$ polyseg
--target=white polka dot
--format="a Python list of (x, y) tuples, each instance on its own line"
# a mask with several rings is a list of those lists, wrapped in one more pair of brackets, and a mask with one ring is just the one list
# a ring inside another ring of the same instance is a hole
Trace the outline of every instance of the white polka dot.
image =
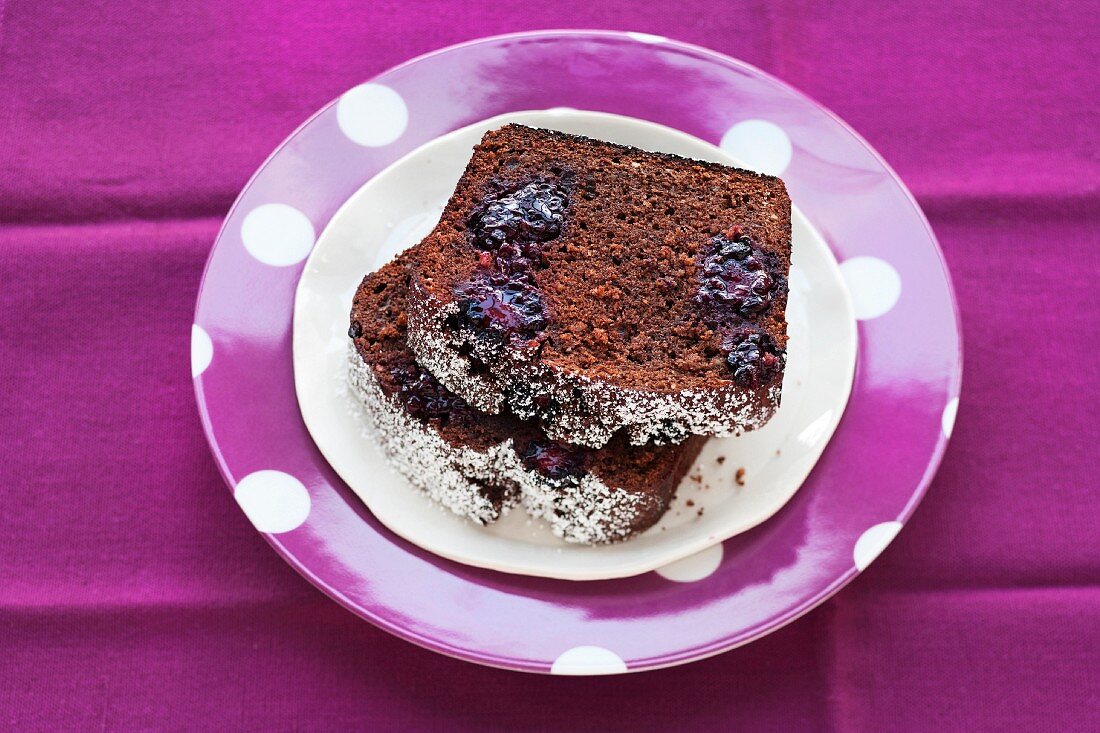
[(865, 320), (879, 317), (891, 310), (898, 301), (902, 286), (899, 274), (890, 264), (876, 257), (858, 256), (849, 259), (840, 264), (840, 270), (852, 298), (856, 319)]
[(627, 35), (634, 40), (643, 43), (652, 44), (665, 43), (668, 39), (664, 36), (638, 32), (627, 32)]
[(408, 123), (408, 111), (405, 102), (399, 94), (391, 88), (379, 84), (367, 83), (353, 88), (344, 94), (337, 103), (337, 119), (339, 127), (345, 135), (357, 144), (369, 147), (385, 146), (397, 140), (405, 131)]
[(748, 169), (770, 175), (779, 175), (785, 171), (791, 160), (793, 151), (790, 139), (783, 129), (771, 122), (759, 119), (750, 119), (735, 124), (724, 134), (720, 142), (720, 148), (739, 161)]
[(299, 480), (284, 472), (272, 470), (262, 470), (247, 475), (238, 482), (234, 490), (235, 498), (257, 530), (267, 533), (279, 533), (291, 531), (304, 523), (311, 509), (311, 500), (308, 491)]
[(719, 543), (702, 551), (660, 568), (655, 571), (658, 575), (672, 581), (685, 583), (701, 580), (713, 574), (720, 564), (724, 554), (723, 545)]
[(376, 268), (386, 264), (401, 252), (420, 241), (429, 234), (438, 222), (442, 213), (442, 209), (436, 209), (408, 217), (395, 225), (376, 255), (374, 264)]
[(960, 398), (956, 397), (949, 401), (943, 410), (941, 422), (943, 434), (949, 439), (951, 436), (956, 417)]
[(211, 362), (213, 357), (213, 346), (211, 338), (199, 325), (193, 323), (192, 328), (191, 355), (191, 372), (194, 379), (204, 372)]
[(306, 258), (315, 243), (314, 228), (308, 217), (296, 208), (279, 202), (259, 206), (248, 213), (241, 226), (241, 237), (247, 251), (257, 260), (270, 266), (286, 266), (295, 264)]
[(902, 527), (902, 523), (895, 521), (891, 521), (878, 524), (865, 531), (856, 542), (853, 553), (855, 564), (858, 570), (863, 571), (870, 565), (894, 538)]
[(627, 671), (626, 665), (619, 656), (607, 649), (595, 646), (581, 646), (570, 649), (559, 656), (552, 665), (551, 673), (561, 675), (603, 675), (623, 673)]

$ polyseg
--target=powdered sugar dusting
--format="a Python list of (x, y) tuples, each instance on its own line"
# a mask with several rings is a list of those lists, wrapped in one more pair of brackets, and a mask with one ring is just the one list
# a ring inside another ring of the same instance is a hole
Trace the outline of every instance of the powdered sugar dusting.
[[(494, 521), (520, 501), (529, 514), (547, 521), (555, 535), (569, 542), (589, 544), (601, 544), (625, 539), (631, 535), (637, 518), (644, 513), (659, 513), (662, 509), (656, 496), (632, 492), (609, 485), (601, 478), (590, 473), (578, 479), (551, 479), (522, 465), (510, 438), (483, 451), (451, 444), (433, 427), (410, 416), (396, 399), (385, 395), (370, 366), (365, 363), (352, 344), (349, 350), (349, 384), (365, 409), (370, 422), (392, 466), (418, 489), (455, 513), (483, 524)], [(503, 490), (503, 499), (495, 504), (488, 495), (492, 489)]]
[(598, 478), (590, 474), (585, 475), (575, 484), (557, 484), (529, 471), (524, 471), (520, 479), (523, 506), (530, 515), (547, 520), (555, 535), (572, 542), (588, 544), (599, 544), (623, 540), (632, 534), (631, 524), (646, 504), (656, 504), (656, 497), (633, 494), (609, 487)]
[[(366, 409), (367, 415), (393, 467), (416, 487), (455, 513), (483, 524), (494, 521), (518, 502), (518, 494), (505, 483), (501, 483), (496, 468), (499, 450), (492, 450), (487, 454), (450, 445), (434, 430), (409, 415), (393, 397), (386, 397), (371, 368), (360, 358), (353, 345), (349, 349), (349, 381), (354, 393)], [(503, 500), (494, 502), (484, 487), (474, 481), (479, 479), (489, 485), (505, 489)]]

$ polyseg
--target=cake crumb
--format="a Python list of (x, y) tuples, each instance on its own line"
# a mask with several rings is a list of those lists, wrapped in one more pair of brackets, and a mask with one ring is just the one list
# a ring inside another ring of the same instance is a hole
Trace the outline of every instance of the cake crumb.
[(776, 449), (775, 455), (780, 457), (781, 453), (780, 449)]
[(744, 486), (745, 484), (744, 477), (747, 470), (743, 467), (738, 468), (735, 474), (735, 481), (738, 486)]
[(700, 507), (697, 512), (697, 517), (702, 517), (704, 513), (705, 508), (701, 507)]
[(721, 455), (716, 457), (716, 462), (720, 465), (724, 464), (726, 457), (723, 455)]
[(693, 507), (695, 504), (693, 500), (689, 499), (686, 502), (686, 506), (689, 507)]

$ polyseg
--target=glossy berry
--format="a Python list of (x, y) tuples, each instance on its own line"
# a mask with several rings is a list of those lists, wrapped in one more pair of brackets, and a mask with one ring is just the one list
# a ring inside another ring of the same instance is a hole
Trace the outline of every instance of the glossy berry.
[(468, 326), (476, 331), (495, 336), (528, 340), (539, 334), (546, 326), (545, 310), (539, 291), (524, 277), (509, 279), (503, 277), (482, 276), (458, 286), (456, 293), (459, 297), (456, 319), (458, 325)]
[(533, 182), (511, 193), (489, 201), (471, 220), (475, 242), (481, 249), (494, 250), (506, 242), (517, 244), (528, 242), (542, 242), (552, 239), (560, 234), (564, 221), (564, 212), (568, 203), (565, 191), (556, 185), (542, 182)]
[(497, 272), (510, 275), (525, 273), (529, 273), (537, 267), (543, 264), (543, 257), (538, 243), (527, 243), (519, 244), (507, 242), (500, 245), (493, 254), (493, 269)]
[(586, 473), (588, 453), (584, 448), (556, 442), (548, 440), (534, 440), (516, 449), (524, 467), (540, 473), (549, 478), (559, 480), (571, 477), (578, 477)]
[(727, 337), (723, 344), (723, 348), (727, 353), (726, 362), (733, 374), (733, 379), (741, 386), (752, 388), (771, 382), (781, 372), (785, 362), (785, 354), (768, 335), (754, 332), (740, 332)]
[(393, 376), (400, 384), (397, 397), (411, 416), (421, 420), (436, 420), (441, 427), (453, 423), (464, 422), (472, 416), (472, 410), (466, 402), (443, 386), (431, 375), (413, 366), (393, 371)]
[(535, 181), (508, 194), (490, 200), (471, 218), (474, 242), (481, 251), (477, 253), (477, 267), (471, 279), (453, 288), (460, 309), (449, 321), (450, 327), (467, 327), (485, 335), (536, 344), (532, 341), (547, 325), (546, 311), (535, 279), (535, 272), (543, 263), (540, 244), (560, 235), (564, 219), (564, 211), (569, 202), (562, 187)]
[(534, 339), (547, 325), (545, 308), (534, 274), (545, 262), (539, 245), (560, 235), (568, 202), (565, 190), (554, 184), (536, 181), (507, 194), (488, 200), (470, 220), (474, 242), (480, 250), (477, 254), (477, 267), (471, 279), (456, 286), (454, 293), (457, 299), (458, 311), (447, 323), (452, 327), (466, 327), (487, 336), (506, 339), (534, 348), (539, 344)]
[(356, 339), (362, 336), (362, 328), (360, 323), (356, 321), (352, 321), (348, 331), (349, 338)]
[(747, 240), (741, 239), (731, 241), (722, 236), (718, 236), (715, 242), (715, 252), (721, 258), (743, 261), (751, 255), (752, 251), (751, 247)]
[(720, 320), (724, 320), (721, 316), (732, 313), (748, 319), (766, 310), (771, 303), (776, 284), (775, 280), (761, 260), (761, 256), (754, 253), (751, 240), (742, 234), (735, 240), (722, 235), (718, 235), (711, 240), (711, 247), (700, 263), (703, 282), (696, 297), (697, 302), (711, 311)]

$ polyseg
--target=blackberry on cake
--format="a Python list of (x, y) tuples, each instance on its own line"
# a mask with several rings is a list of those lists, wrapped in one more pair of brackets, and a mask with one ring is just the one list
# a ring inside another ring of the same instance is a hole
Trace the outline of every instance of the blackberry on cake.
[(785, 314), (791, 247), (790, 200), (780, 179), (713, 163), (685, 159), (550, 131), (509, 124), (482, 137), (437, 227), (418, 248), (409, 301), (409, 345), (419, 361), (449, 389), (477, 409), (490, 413), (508, 412), (538, 421), (552, 439), (598, 448), (623, 429), (633, 443), (676, 443), (692, 435), (730, 435), (761, 426), (780, 404), (787, 340)]
[(419, 246), (364, 278), (353, 300), (350, 325), (349, 376), (353, 390), (364, 406), (389, 461), (411, 483), (454, 512), (483, 524), (491, 522), (519, 503), (532, 515), (547, 520), (555, 534), (571, 542), (597, 544), (622, 540), (653, 525), (665, 513), (675, 489), (701, 449), (703, 438), (668, 446), (633, 446), (620, 435), (598, 450), (552, 440), (533, 421), (523, 421), (507, 413), (483, 414), (449, 390), (418, 364), (406, 342), (406, 313), (411, 264), (417, 260)]

